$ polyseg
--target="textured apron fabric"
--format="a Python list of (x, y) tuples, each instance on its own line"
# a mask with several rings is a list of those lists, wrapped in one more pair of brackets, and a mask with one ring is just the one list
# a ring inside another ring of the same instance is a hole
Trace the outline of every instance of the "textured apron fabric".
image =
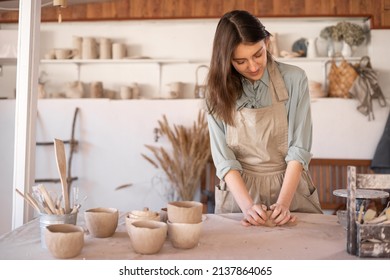
[[(287, 165), (285, 159), (288, 149), (288, 137), (287, 133), (288, 129), (287, 114), (284, 101), (288, 100), (288, 94), (282, 77), (274, 61), (269, 58), (267, 67), (269, 72), (270, 82), (268, 93), (272, 95), (272, 104), (266, 107), (255, 109), (243, 108), (236, 113), (235, 118), (235, 126), (228, 126), (226, 134), (227, 145), (232, 149), (243, 168), (242, 176), (249, 193), (256, 204), (260, 203), (265, 204), (268, 208), (277, 201), (283, 181)], [(301, 212), (322, 213), (319, 202), (317, 190), (314, 186), (308, 173), (303, 171), (299, 184), (290, 206), (290, 211)], [(232, 213), (241, 211), (225, 183), (221, 181), (220, 185), (215, 187), (215, 196), (216, 200), (215, 213)]]

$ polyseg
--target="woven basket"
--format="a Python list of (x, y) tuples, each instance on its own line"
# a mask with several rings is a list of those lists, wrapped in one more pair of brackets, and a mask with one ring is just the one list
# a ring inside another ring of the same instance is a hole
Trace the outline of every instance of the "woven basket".
[(343, 58), (339, 66), (337, 66), (335, 60), (332, 61), (328, 76), (328, 96), (332, 97), (351, 98), (349, 91), (353, 84), (358, 74), (353, 66), (344, 59)]

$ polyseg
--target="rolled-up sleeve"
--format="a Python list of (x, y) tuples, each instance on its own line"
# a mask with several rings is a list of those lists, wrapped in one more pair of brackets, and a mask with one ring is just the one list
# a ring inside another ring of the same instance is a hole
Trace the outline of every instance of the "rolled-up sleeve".
[(227, 146), (225, 133), (226, 129), (225, 125), (220, 121), (210, 114), (209, 113), (207, 117), (210, 136), (210, 144), (212, 157), (216, 168), (216, 174), (219, 179), (223, 180), (224, 176), (231, 170), (237, 170), (242, 171), (241, 165), (236, 158), (232, 150)]
[[(304, 169), (308, 171), (308, 166), (312, 157), (311, 151), (312, 139), (312, 121), (310, 105), (310, 98), (308, 88), (308, 82), (307, 77), (304, 71), (296, 71), (296, 76), (292, 78), (290, 85), (289, 80), (286, 81), (286, 86), (289, 87), (290, 97), (289, 101), (287, 105), (289, 129), (288, 138), (288, 152), (285, 160), (288, 162), (294, 160), (298, 161), (302, 164)], [(296, 86), (293, 86), (292, 82), (294, 82)]]

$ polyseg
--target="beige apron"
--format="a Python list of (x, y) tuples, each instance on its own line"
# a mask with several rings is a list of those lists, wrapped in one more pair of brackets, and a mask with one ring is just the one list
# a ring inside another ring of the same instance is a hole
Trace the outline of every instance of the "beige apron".
[[(226, 136), (227, 145), (232, 149), (243, 168), (242, 177), (255, 204), (260, 203), (264, 204), (268, 207), (277, 201), (283, 181), (287, 165), (285, 161), (288, 148), (288, 127), (286, 107), (284, 102), (288, 99), (288, 94), (282, 77), (274, 61), (269, 57), (267, 67), (269, 72), (270, 82), (268, 93), (272, 95), (272, 105), (266, 107), (255, 109), (243, 108), (236, 113), (235, 118), (236, 127), (228, 126)], [(316, 188), (314, 186), (308, 173), (303, 171), (298, 187), (290, 206), (290, 211), (303, 212), (322, 213)], [(242, 212), (223, 181), (215, 189), (215, 196), (216, 200), (215, 213), (223, 213)]]

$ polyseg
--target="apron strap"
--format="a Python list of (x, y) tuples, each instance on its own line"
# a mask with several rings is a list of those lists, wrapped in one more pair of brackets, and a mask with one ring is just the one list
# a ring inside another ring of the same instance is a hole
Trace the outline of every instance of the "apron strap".
[(267, 68), (269, 73), (269, 77), (272, 84), (274, 88), (274, 94), (272, 94), (273, 102), (276, 94), (276, 100), (274, 101), (280, 102), (288, 100), (289, 96), (282, 76), (277, 66), (277, 65), (272, 57), (268, 52), (267, 55)]

